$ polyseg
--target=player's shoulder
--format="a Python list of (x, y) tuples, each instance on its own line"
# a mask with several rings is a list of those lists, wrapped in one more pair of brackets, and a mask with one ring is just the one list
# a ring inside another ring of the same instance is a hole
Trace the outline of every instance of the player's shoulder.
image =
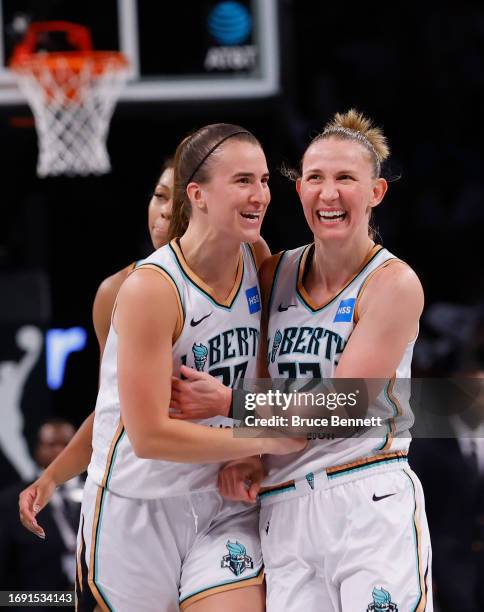
[(117, 295), (121, 286), (126, 279), (133, 268), (135, 264), (131, 264), (104, 279), (100, 284), (97, 290), (93, 306), (94, 312), (99, 311), (105, 311), (109, 313), (112, 311)]
[[(156, 265), (145, 264), (136, 268), (126, 279), (122, 284), (117, 297), (115, 316), (112, 322), (119, 334), (119, 324), (125, 329), (138, 330), (144, 334), (152, 332), (153, 338), (158, 337), (159, 333), (163, 334), (168, 329), (172, 330), (174, 338), (178, 337), (184, 321), (183, 306), (175, 285), (170, 276), (163, 270)], [(142, 318), (138, 315), (143, 312)]]
[(405, 262), (397, 258), (393, 258), (388, 260), (370, 274), (360, 297), (359, 309), (361, 314), (369, 308), (387, 313), (395, 308), (399, 310), (408, 308), (408, 312), (422, 312), (424, 301), (424, 294), (421, 282), (415, 271)]
[(135, 265), (130, 264), (102, 281), (97, 290), (93, 305), (93, 322), (95, 331), (102, 351), (109, 331), (111, 316), (118, 293), (123, 283)]
[(138, 302), (146, 308), (148, 306), (147, 302), (152, 299), (158, 301), (172, 295), (176, 287), (171, 275), (165, 270), (155, 264), (145, 262), (127, 273), (127, 277), (121, 283), (118, 300), (122, 298), (134, 303)]
[(409, 264), (404, 261), (397, 258), (392, 258), (385, 262), (375, 270), (370, 279), (371, 291), (373, 293), (394, 292), (398, 293), (402, 292), (406, 293), (410, 291), (416, 292), (423, 291), (419, 277)]

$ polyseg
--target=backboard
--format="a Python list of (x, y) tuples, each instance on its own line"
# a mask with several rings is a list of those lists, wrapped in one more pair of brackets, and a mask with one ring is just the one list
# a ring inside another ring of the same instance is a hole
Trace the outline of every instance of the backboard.
[[(12, 51), (30, 22), (35, 21), (68, 20), (91, 28), (94, 49), (122, 51), (130, 61), (130, 79), (121, 96), (121, 100), (134, 102), (261, 97), (277, 94), (279, 83), (279, 54), (277, 0), (187, 0), (180, 2), (157, 2), (146, 0), (102, 0), (102, 9), (96, 0), (86, 0), (82, 3), (69, 0), (0, 0), (0, 105), (25, 103), (8, 66)], [(65, 50), (65, 41), (53, 39), (44, 41), (40, 49), (51, 50)]]

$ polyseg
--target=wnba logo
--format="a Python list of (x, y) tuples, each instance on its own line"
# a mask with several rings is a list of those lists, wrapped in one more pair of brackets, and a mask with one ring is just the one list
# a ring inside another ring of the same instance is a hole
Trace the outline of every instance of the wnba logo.
[(232, 1), (224, 1), (215, 6), (209, 15), (208, 20), (208, 30), (211, 36), (220, 44), (226, 46), (238, 45), (245, 42), (250, 33), (252, 28), (251, 17), (247, 9), (243, 5), (238, 2)]

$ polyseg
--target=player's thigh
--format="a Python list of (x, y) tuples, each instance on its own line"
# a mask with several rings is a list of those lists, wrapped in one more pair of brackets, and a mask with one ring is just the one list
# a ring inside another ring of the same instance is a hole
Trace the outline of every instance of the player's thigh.
[(264, 612), (265, 610), (265, 589), (263, 584), (249, 587), (212, 595), (190, 605), (185, 608), (191, 612), (228, 612), (226, 611), (235, 612)]
[(133, 500), (116, 496), (87, 480), (81, 513), (81, 526), (78, 539), (79, 544), (78, 555), (77, 589), (78, 609), (82, 612), (90, 612), (98, 607), (102, 610), (114, 609), (118, 612), (150, 612), (155, 609), (161, 612), (174, 612), (178, 610), (178, 590), (180, 567), (179, 555), (170, 533), (169, 525), (159, 526), (154, 522), (163, 521), (163, 510), (157, 501), (147, 500)]
[(338, 609), (333, 606), (329, 585), (326, 581), (323, 570), (322, 543), (320, 539), (320, 532), (313, 528), (311, 517), (315, 515), (314, 506), (314, 494), (305, 496), (284, 500), (281, 493), (281, 501), (273, 504), (262, 505), (260, 516), (260, 534), (265, 567), (267, 593), (266, 598), (266, 612), (334, 612)]
[(214, 596), (220, 596), (220, 602), (225, 592), (227, 598), (235, 602), (245, 600), (242, 591), (251, 593), (250, 597), (257, 599), (259, 590), (251, 588), (263, 585), (264, 574), (258, 527), (258, 507), (223, 501), (207, 528), (198, 534), (182, 566), (180, 594), (180, 609), (184, 610), (207, 598), (207, 605), (214, 605), (217, 600)]
[(370, 610), (386, 609), (391, 610), (410, 610), (432, 612), (431, 581), (431, 547), (420, 484), (411, 470), (404, 469), (376, 475), (342, 487), (337, 495), (348, 495), (348, 512), (349, 526), (346, 532), (346, 549), (340, 551), (333, 549), (331, 574), (339, 587), (342, 612), (360, 612), (362, 603)]

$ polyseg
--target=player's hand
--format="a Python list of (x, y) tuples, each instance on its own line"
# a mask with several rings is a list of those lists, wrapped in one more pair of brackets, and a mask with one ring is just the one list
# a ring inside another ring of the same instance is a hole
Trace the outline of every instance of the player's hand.
[(262, 463), (259, 457), (250, 457), (240, 460), (238, 460), (227, 463), (221, 470), (218, 477), (218, 487), (221, 495), (228, 499), (236, 501), (241, 501), (249, 503), (255, 503), (265, 474)]
[(20, 521), (24, 527), (39, 537), (45, 540), (45, 533), (42, 527), (38, 523), (35, 516), (44, 508), (51, 498), (56, 488), (56, 484), (54, 480), (44, 473), (33, 483), (21, 492), (19, 496), (19, 509)]
[(268, 438), (264, 440), (264, 454), (285, 455), (302, 451), (308, 445), (308, 440), (303, 438), (277, 437), (272, 438)]
[(171, 418), (180, 419), (204, 419), (219, 415), (227, 416), (230, 408), (232, 390), (223, 385), (219, 380), (204, 372), (200, 372), (192, 368), (182, 365), (181, 372), (185, 380), (172, 377), (172, 386), (170, 407), (179, 412), (170, 414)]

